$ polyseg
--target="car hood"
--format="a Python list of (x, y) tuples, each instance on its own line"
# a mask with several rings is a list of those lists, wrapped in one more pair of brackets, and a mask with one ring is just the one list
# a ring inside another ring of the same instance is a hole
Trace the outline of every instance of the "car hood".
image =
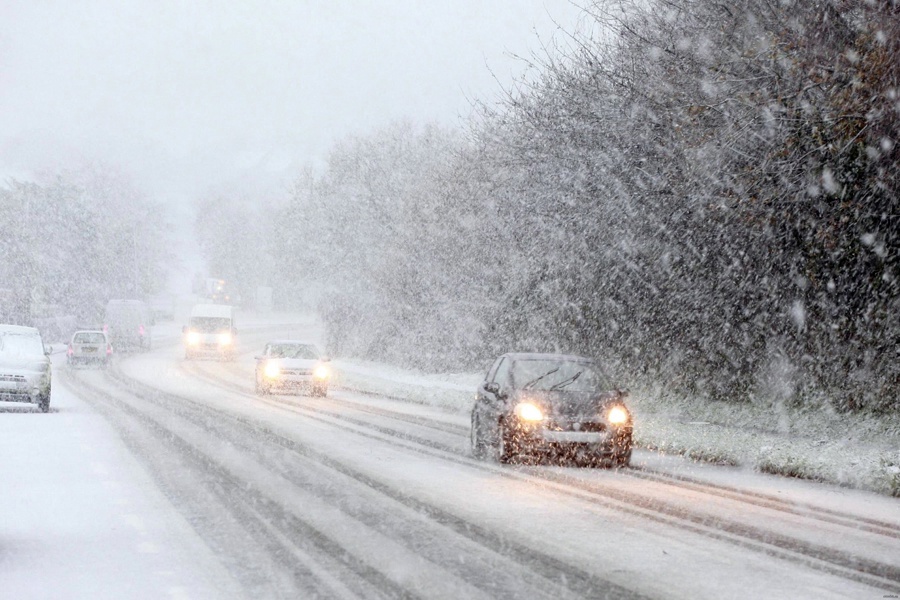
[(517, 390), (513, 397), (515, 403), (522, 402), (531, 402), (539, 406), (548, 417), (565, 419), (586, 420), (599, 417), (602, 413), (604, 408), (613, 403), (621, 403), (621, 397), (617, 391), (581, 392), (563, 391)]

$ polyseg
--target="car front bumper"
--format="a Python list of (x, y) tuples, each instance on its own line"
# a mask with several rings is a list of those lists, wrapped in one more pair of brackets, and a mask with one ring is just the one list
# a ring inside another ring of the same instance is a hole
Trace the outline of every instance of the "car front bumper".
[(549, 453), (567, 453), (571, 451), (584, 451), (597, 455), (615, 456), (629, 450), (632, 446), (632, 427), (618, 427), (610, 428), (602, 427), (602, 431), (586, 431), (550, 429), (540, 425), (525, 425), (513, 429), (513, 439), (520, 452)]

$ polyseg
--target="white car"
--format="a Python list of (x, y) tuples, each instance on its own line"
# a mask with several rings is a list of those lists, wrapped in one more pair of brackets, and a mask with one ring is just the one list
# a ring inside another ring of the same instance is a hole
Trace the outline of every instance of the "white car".
[(48, 413), (51, 393), (51, 368), (48, 348), (44, 346), (40, 333), (36, 328), (12, 325), (0, 325), (0, 400), (5, 401), (30, 403), (37, 404), (42, 412)]
[(67, 349), (67, 363), (72, 366), (80, 364), (98, 364), (106, 367), (111, 359), (113, 350), (105, 333), (101, 330), (82, 330), (74, 333)]
[(256, 393), (260, 395), (269, 394), (276, 390), (284, 391), (297, 389), (309, 390), (312, 395), (326, 397), (332, 370), (328, 364), (329, 358), (322, 356), (314, 344), (298, 340), (275, 340), (267, 343), (262, 355), (256, 356)]

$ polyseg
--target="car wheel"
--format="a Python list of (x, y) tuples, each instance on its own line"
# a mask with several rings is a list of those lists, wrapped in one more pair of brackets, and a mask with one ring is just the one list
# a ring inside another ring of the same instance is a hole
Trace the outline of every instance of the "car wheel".
[(632, 448), (628, 447), (627, 449), (621, 449), (614, 454), (613, 461), (613, 466), (617, 468), (629, 467), (632, 454)]
[(497, 458), (499, 463), (504, 464), (508, 464), (515, 458), (517, 453), (512, 434), (505, 424), (502, 421), (499, 426), (497, 449)]
[(482, 460), (486, 457), (486, 446), (482, 438), (479, 426), (479, 421), (476, 415), (473, 413), (470, 431), (470, 440), (472, 455), (475, 459)]
[(40, 410), (44, 413), (49, 413), (50, 395), (49, 389), (47, 394), (41, 396), (39, 400), (39, 404), (38, 405)]

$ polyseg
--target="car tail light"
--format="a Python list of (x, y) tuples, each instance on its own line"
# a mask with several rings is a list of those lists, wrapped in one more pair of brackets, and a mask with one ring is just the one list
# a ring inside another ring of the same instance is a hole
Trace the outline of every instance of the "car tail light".
[(145, 333), (145, 329), (143, 324), (142, 323), (139, 327), (139, 335), (143, 336)]
[(113, 351), (112, 346), (109, 344), (108, 343), (106, 350), (106, 352), (107, 356), (111, 355)]
[(74, 351), (71, 343), (69, 343), (68, 346), (67, 350), (67, 354), (68, 356), (72, 356), (74, 353)]
[(103, 327), (103, 331), (104, 333), (108, 333), (108, 324), (104, 324)]

